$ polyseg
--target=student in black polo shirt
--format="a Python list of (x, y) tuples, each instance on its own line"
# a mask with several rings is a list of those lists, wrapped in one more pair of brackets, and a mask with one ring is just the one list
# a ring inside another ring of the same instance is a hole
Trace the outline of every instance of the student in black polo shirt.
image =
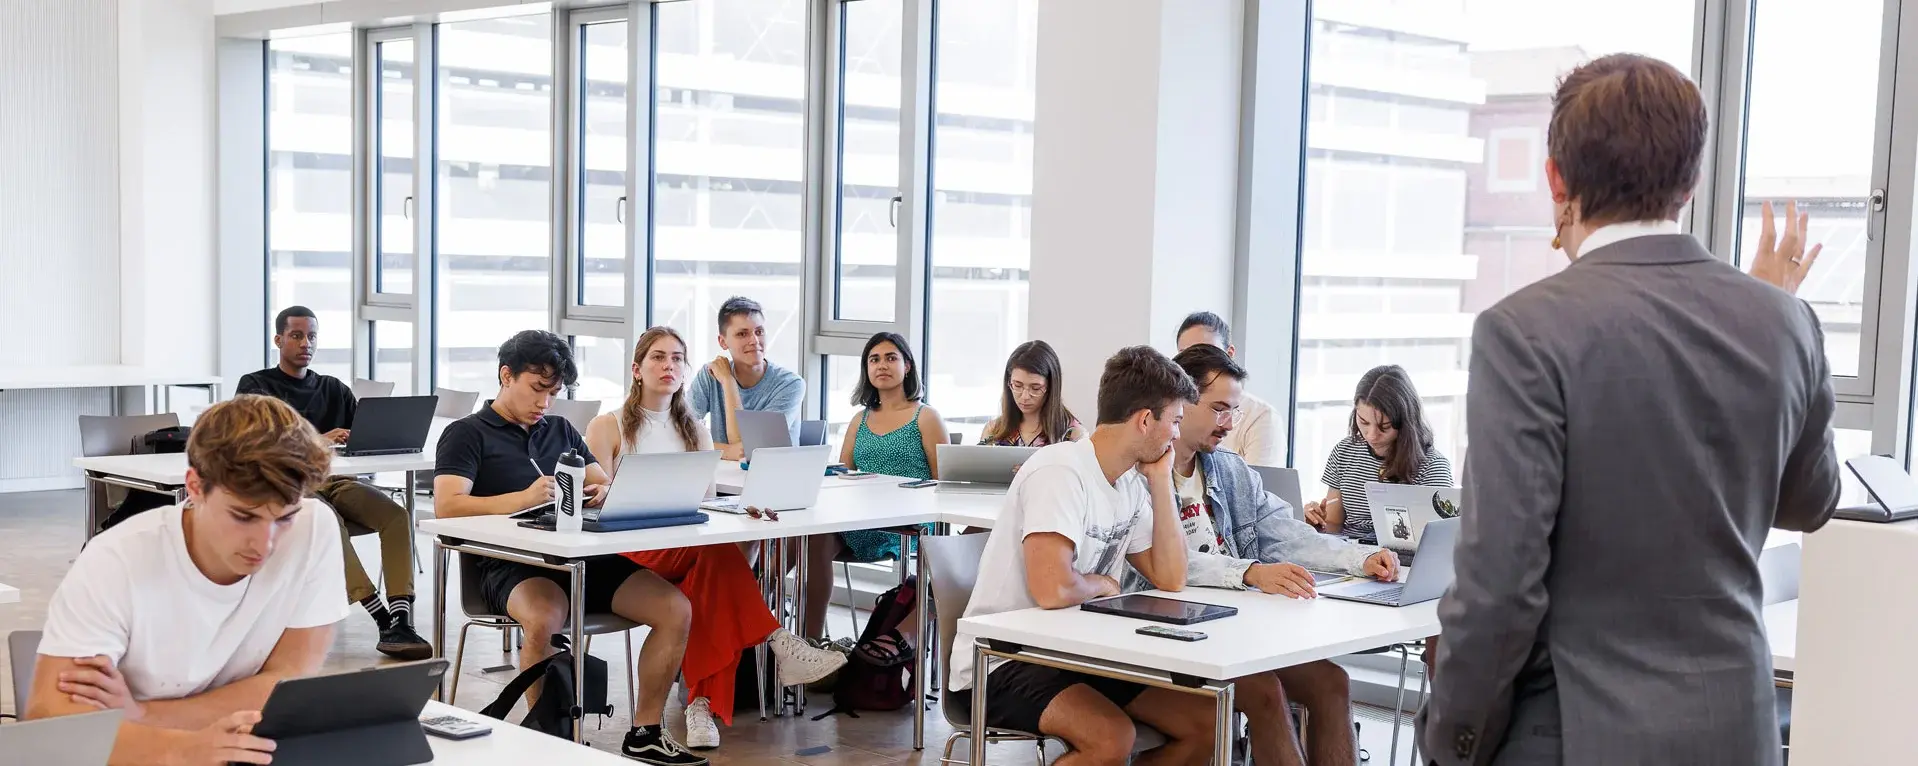
[[(555, 396), (578, 379), (568, 342), (551, 332), (529, 330), (516, 334), (499, 348), (500, 393), (477, 412), (448, 425), (439, 441), (434, 483), (436, 512), (443, 517), (507, 515), (551, 501), (553, 494), (552, 472), (560, 455), (571, 448), (587, 461), (585, 493), (589, 507), (602, 503), (609, 480), (577, 430), (564, 419), (543, 417)], [(660, 766), (702, 766), (709, 761), (682, 747), (662, 729), (665, 699), (679, 670), (690, 629), (690, 604), (678, 588), (620, 555), (608, 555), (587, 560), (584, 603), (586, 612), (611, 612), (651, 628), (638, 660), (638, 706), (621, 752), (629, 758)], [(562, 631), (570, 611), (565, 573), (491, 558), (477, 557), (481, 594), (491, 609), (505, 613), (524, 628), (525, 643), (519, 657), (522, 669), (551, 654), (550, 636)]]

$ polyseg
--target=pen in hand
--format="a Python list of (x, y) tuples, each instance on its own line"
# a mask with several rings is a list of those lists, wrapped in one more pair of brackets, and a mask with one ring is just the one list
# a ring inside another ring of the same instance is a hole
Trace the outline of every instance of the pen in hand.
[(547, 475), (540, 467), (535, 459), (529, 457), (529, 463), (534, 467), (537, 474), (543, 477)]

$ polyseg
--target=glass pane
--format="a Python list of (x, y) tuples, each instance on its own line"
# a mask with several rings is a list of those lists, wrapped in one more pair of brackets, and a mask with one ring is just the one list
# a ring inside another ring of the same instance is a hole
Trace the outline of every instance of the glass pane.
[(375, 272), (375, 290), (384, 293), (409, 294), (413, 291), (413, 258), (415, 233), (412, 216), (419, 214), (413, 205), (414, 179), (414, 44), (412, 40), (393, 40), (376, 44), (377, 57), (380, 63), (380, 79), (374, 106), (379, 173), (380, 177), (375, 189), (377, 261)]
[[(384, 321), (375, 321), (371, 323), (370, 338), (374, 351), (371, 361), (370, 379), (378, 381), (395, 383), (392, 396), (414, 396), (413, 367), (416, 359), (413, 346), (413, 327), (411, 323)], [(498, 388), (496, 378), (492, 385), (470, 390), (491, 391)]]
[(1013, 348), (1027, 339), (1028, 292), (1038, 0), (969, 0), (940, 5), (935, 34), (936, 73), (932, 173), (930, 348), (926, 356), (930, 390), (939, 392), (938, 407), (948, 423), (978, 424), (965, 430), (975, 434), (999, 409), (1003, 363)]
[(851, 402), (852, 394), (860, 379), (862, 362), (857, 356), (825, 356), (826, 396), (823, 409), (827, 423), (828, 443), (838, 445), (850, 421), (861, 408)]
[[(1375, 19), (1404, 19), (1405, 25), (1356, 23), (1330, 3), (1320, 4), (1312, 36), (1296, 393), (1295, 463), (1307, 485), (1317, 485), (1325, 458), (1346, 433), (1352, 393), (1360, 376), (1376, 365), (1397, 364), (1406, 368), (1423, 398), (1439, 449), (1457, 466), (1464, 458), (1463, 426), (1469, 338), (1475, 315), (1507, 295), (1566, 266), (1565, 256), (1549, 247), (1553, 234), (1551, 203), (1542, 168), (1553, 91), (1559, 76), (1594, 56), (1626, 51), (1652, 55), (1690, 70), (1695, 4), (1657, 0), (1622, 0), (1595, 19), (1584, 0), (1394, 0)], [(1324, 487), (1307, 486), (1306, 494), (1323, 496)]]
[(580, 26), (579, 57), (580, 84), (578, 144), (581, 172), (576, 192), (578, 257), (574, 289), (577, 301), (583, 305), (624, 306), (627, 294), (624, 265), (627, 251), (623, 217), (633, 214), (630, 203), (621, 211), (627, 183), (627, 21), (617, 21)]
[(266, 364), (277, 365), (277, 350), (272, 346), (270, 322), (281, 309), (301, 304), (315, 311), (322, 331), (311, 369), (344, 380), (352, 379), (352, 288), (350, 259), (353, 251), (351, 157), (352, 34), (271, 40), (267, 78), (267, 200), (268, 296), (264, 307), (269, 330)]
[(861, 0), (844, 4), (841, 47), (840, 166), (837, 231), (835, 317), (848, 320), (893, 321), (896, 305), (899, 242), (894, 228), (892, 200), (901, 194), (899, 172), (902, 0)]
[(1747, 250), (1756, 241), (1762, 221), (1762, 202), (1796, 199), (1811, 219), (1808, 242), (1824, 244), (1821, 256), (1799, 289), (1799, 296), (1811, 304), (1824, 326), (1827, 356), (1834, 375), (1855, 376), (1859, 370), (1861, 321), (1866, 307), (1867, 202), (1870, 192), (1878, 98), (1879, 48), (1885, 5), (1881, 0), (1842, 0), (1813, 4), (1766, 0), (1755, 3), (1744, 173), (1740, 255), (1749, 269)]
[(552, 97), (551, 16), (537, 15), (443, 24), (439, 26), (437, 209), (436, 381), (440, 386), (467, 391), (490, 391), (496, 386), (497, 346), (516, 331), (549, 325)]
[(720, 353), (716, 313), (730, 296), (745, 296), (760, 303), (765, 313), (768, 356), (773, 363), (797, 370), (804, 344), (797, 331), (802, 287), (802, 176), (804, 172), (805, 4), (804, 0), (698, 0), (656, 5), (655, 142), (658, 167), (653, 210), (654, 300), (652, 322), (677, 328), (689, 344), (689, 360), (708, 360)]
[(584, 336), (574, 336), (573, 341), (575, 362), (579, 370), (579, 381), (573, 393), (574, 399), (599, 401), (603, 403), (601, 412), (614, 410), (625, 399), (631, 379), (631, 361), (626, 352), (626, 342), (621, 339)]

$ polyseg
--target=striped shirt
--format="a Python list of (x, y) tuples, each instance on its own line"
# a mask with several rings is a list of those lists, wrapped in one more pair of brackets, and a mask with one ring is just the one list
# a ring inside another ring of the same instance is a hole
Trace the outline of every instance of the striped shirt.
[[(1367, 484), (1379, 481), (1384, 462), (1373, 454), (1369, 446), (1359, 436), (1349, 436), (1335, 447), (1326, 464), (1321, 482), (1339, 493), (1344, 511), (1342, 535), (1363, 540), (1375, 539), (1372, 518), (1365, 490)], [(1426, 458), (1412, 484), (1426, 486), (1455, 486), (1451, 466), (1447, 458), (1434, 447), (1427, 451)]]

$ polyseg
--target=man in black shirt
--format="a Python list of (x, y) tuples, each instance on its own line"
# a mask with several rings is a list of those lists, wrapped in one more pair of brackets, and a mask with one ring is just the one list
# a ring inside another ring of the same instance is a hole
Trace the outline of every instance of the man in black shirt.
[[(563, 418), (544, 416), (556, 394), (577, 381), (577, 369), (568, 342), (551, 332), (529, 330), (516, 334), (499, 348), (500, 393), (477, 412), (447, 425), (438, 444), (434, 484), (436, 513), (441, 518), (512, 514), (552, 501), (554, 492), (553, 470), (563, 452), (574, 450), (586, 460), (586, 505), (597, 507), (604, 499), (609, 479), (576, 429)], [(587, 613), (608, 612), (651, 627), (638, 660), (638, 706), (621, 752), (629, 758), (659, 766), (702, 766), (709, 761), (682, 747), (662, 729), (665, 700), (679, 670), (689, 635), (691, 605), (678, 588), (623, 556), (611, 555), (588, 559), (581, 595)], [(519, 657), (522, 669), (552, 654), (550, 635), (563, 632), (569, 612), (569, 578), (562, 572), (486, 557), (475, 557), (480, 593), (492, 611), (505, 614), (522, 626), (525, 642)], [(538, 694), (537, 684), (527, 697), (530, 703)]]
[[(431, 658), (432, 646), (413, 628), (414, 577), (410, 539), (413, 529), (405, 508), (381, 491), (350, 477), (332, 477), (318, 488), (314, 494), (333, 508), (339, 518), (349, 598), (361, 604), (380, 627), (379, 651), (402, 661)], [(316, 316), (304, 306), (291, 306), (276, 315), (274, 342), (279, 352), (279, 365), (241, 377), (235, 393), (268, 395), (287, 402), (332, 443), (345, 443), (356, 409), (356, 400), (347, 384), (309, 369), (318, 337)], [(384, 601), (352, 546), (344, 523), (349, 520), (377, 532), (381, 545), (381, 562), (389, 594)]]

